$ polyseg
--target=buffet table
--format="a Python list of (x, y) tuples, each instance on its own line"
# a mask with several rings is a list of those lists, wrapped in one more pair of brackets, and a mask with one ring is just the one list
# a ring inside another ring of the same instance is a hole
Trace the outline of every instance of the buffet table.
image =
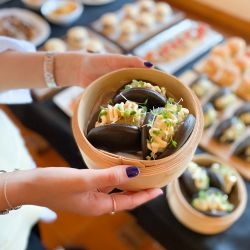
[[(196, 250), (204, 249), (213, 250), (232, 250), (236, 249), (241, 250), (245, 250), (249, 249), (250, 241), (250, 202), (248, 202), (247, 209), (243, 215), (230, 229), (223, 233), (213, 236), (204, 236), (190, 231), (177, 221), (171, 212), (167, 203), (165, 195), (164, 195), (145, 205), (138, 208), (131, 212), (137, 219), (139, 224), (146, 230), (166, 248), (175, 250), (179, 249)], [(70, 120), (54, 103), (50, 97), (48, 99), (30, 104), (16, 105), (11, 105), (10, 108), (15, 115), (22, 121), (24, 125), (44, 136), (51, 144), (65, 159), (71, 167), (80, 168), (86, 168), (77, 147), (72, 134)], [(87, 25), (99, 17), (102, 13), (118, 9), (126, 2), (135, 2), (133, 1), (118, 0), (113, 3), (99, 7), (86, 7), (81, 19), (77, 21), (74, 25)], [(51, 37), (60, 37), (65, 35), (67, 28), (54, 25), (51, 25), (52, 31)], [(22, 3), (18, 0), (13, 0), (0, 7), (24, 7)], [(246, 182), (248, 193), (250, 193), (250, 184)], [(204, 152), (199, 147), (197, 153)], [(191, 67), (192, 63), (185, 67), (187, 68)], [(176, 73), (181, 73), (184, 69)]]

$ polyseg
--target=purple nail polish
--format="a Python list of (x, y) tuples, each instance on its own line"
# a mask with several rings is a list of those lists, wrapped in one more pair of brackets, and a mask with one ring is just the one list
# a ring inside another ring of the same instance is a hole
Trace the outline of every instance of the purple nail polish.
[(145, 64), (144, 65), (149, 68), (153, 67), (154, 66), (151, 62), (147, 61), (143, 63)]
[(139, 173), (140, 172), (138, 168), (135, 166), (129, 166), (131, 167), (127, 167), (126, 170), (127, 176), (130, 178), (136, 177)]

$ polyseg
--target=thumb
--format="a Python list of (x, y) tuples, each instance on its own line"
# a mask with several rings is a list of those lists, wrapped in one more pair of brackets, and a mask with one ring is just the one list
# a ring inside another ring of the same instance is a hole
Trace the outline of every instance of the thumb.
[(138, 167), (134, 166), (133, 166), (119, 165), (121, 166), (117, 166), (105, 169), (99, 170), (93, 170), (91, 174), (90, 176), (89, 174), (89, 182), (92, 187), (93, 188), (97, 188), (114, 187), (118, 186), (121, 184), (125, 183), (131, 179), (139, 175), (140, 172)]

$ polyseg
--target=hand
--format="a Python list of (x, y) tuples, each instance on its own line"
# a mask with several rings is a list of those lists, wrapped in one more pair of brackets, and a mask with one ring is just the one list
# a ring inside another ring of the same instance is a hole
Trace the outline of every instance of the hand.
[(93, 81), (101, 76), (105, 74), (119, 69), (126, 68), (135, 68), (150, 67), (154, 66), (149, 62), (145, 62), (141, 59), (139, 57), (133, 56), (127, 56), (115, 54), (96, 54), (86, 53), (84, 57), (84, 60), (82, 66), (82, 70), (81, 74), (82, 78), (82, 85), (84, 86), (88, 85)]
[(9, 178), (10, 182), (8, 185), (8, 197), (14, 207), (21, 204), (30, 204), (44, 206), (56, 211), (61, 210), (68, 211), (84, 215), (99, 215), (112, 212), (114, 208), (111, 194), (116, 201), (116, 211), (132, 209), (162, 194), (162, 189), (152, 189), (136, 192), (126, 192), (107, 194), (116, 187), (127, 182), (132, 178), (136, 178), (139, 173), (137, 167), (121, 166), (114, 167), (102, 170), (80, 170), (69, 168), (51, 168), (37, 169), (29, 171), (20, 171), (16, 172)]

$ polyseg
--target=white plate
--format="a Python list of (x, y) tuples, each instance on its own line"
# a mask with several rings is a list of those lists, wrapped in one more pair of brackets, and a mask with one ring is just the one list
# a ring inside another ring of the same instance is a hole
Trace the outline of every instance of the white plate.
[(0, 20), (2, 17), (9, 16), (15, 16), (27, 22), (30, 22), (34, 27), (36, 31), (35, 37), (29, 42), (33, 43), (36, 47), (42, 43), (49, 37), (51, 30), (49, 24), (42, 18), (38, 15), (30, 11), (24, 9), (16, 8), (3, 8), (5, 9), (0, 9)]
[[(196, 58), (200, 55), (204, 53), (209, 49), (217, 44), (223, 40), (223, 36), (215, 31), (209, 28), (209, 29), (202, 42), (197, 46), (192, 49), (186, 54), (179, 58), (168, 63), (154, 63), (158, 68), (165, 71), (169, 73), (174, 73), (190, 62)], [(147, 52), (151, 51), (159, 46), (165, 42), (169, 41), (180, 34), (191, 28), (196, 26), (197, 22), (187, 19), (170, 28), (166, 30), (139, 46), (134, 50), (134, 54), (140, 57), (144, 58)]]
[(96, 6), (101, 5), (107, 4), (116, 1), (114, 0), (81, 0), (82, 3), (86, 5)]
[[(41, 12), (44, 17), (52, 23), (53, 23), (61, 25), (68, 25), (74, 22), (78, 19), (79, 19), (83, 12), (84, 8), (82, 4), (77, 1), (67, 0), (59, 0), (61, 1), (55, 0), (47, 0), (42, 6), (41, 8)], [(51, 15), (52, 12), (58, 8), (63, 6), (71, 2), (75, 4), (76, 4), (76, 9), (73, 11), (67, 14), (59, 15)]]
[(72, 117), (73, 113), (73, 111), (71, 107), (72, 104), (76, 99), (84, 90), (84, 88), (78, 87), (74, 86), (76, 87), (71, 87), (64, 90), (59, 93), (53, 97), (53, 101), (64, 113), (70, 117)]

